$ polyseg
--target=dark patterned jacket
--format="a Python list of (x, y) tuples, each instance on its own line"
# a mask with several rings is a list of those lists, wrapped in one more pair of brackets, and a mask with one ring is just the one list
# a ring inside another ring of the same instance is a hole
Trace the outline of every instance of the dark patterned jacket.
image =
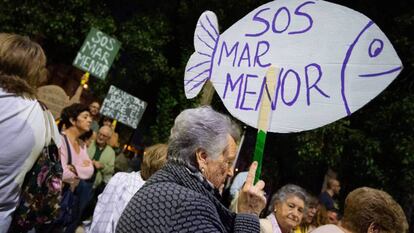
[(175, 162), (169, 161), (161, 170), (154, 174), (138, 192), (133, 197), (126, 207), (117, 224), (117, 233), (144, 232), (152, 232), (156, 233), (167, 232), (245, 232), (251, 233), (260, 231), (259, 220), (257, 216), (246, 214), (235, 214), (222, 205), (216, 197), (216, 191), (202, 177), (198, 172), (192, 171), (188, 168)]

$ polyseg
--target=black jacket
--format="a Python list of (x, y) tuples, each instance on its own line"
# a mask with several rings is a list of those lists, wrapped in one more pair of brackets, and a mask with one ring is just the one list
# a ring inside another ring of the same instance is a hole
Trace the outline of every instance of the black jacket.
[(133, 197), (126, 207), (119, 220), (116, 233), (145, 232), (152, 232), (156, 233), (167, 232), (245, 232), (251, 233), (260, 231), (259, 220), (257, 216), (246, 214), (235, 214), (222, 205), (216, 197), (216, 190), (211, 187), (202, 177), (199, 173), (175, 162), (169, 161), (164, 167), (150, 178), (147, 182)]

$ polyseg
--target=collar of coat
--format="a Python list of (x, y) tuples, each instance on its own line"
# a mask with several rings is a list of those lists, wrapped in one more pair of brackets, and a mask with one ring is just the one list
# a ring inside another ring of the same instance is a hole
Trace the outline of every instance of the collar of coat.
[(223, 205), (219, 200), (221, 197), (217, 189), (214, 188), (211, 183), (207, 181), (201, 173), (196, 169), (187, 165), (184, 165), (178, 162), (169, 160), (163, 168), (156, 173), (146, 182), (145, 186), (155, 184), (161, 182), (172, 182), (190, 189), (199, 193), (207, 197), (214, 205), (220, 217), (221, 222), (224, 226), (228, 232), (233, 232), (234, 221), (236, 216), (236, 214), (232, 212)]

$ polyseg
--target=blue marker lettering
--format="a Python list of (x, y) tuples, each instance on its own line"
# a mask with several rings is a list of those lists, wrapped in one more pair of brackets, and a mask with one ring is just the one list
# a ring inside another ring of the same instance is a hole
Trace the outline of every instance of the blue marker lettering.
[(225, 41), (223, 41), (222, 45), (218, 62), (218, 66), (220, 66), (221, 62), (222, 54), (223, 56), (223, 51), (224, 49), (226, 54), (225, 56), (229, 58), (234, 51), (233, 59), (233, 61), (232, 65), (234, 66), (235, 64), (239, 42), (236, 42), (233, 46), (229, 52), (227, 45)]
[[(281, 33), (287, 30), (290, 24), (291, 18), (289, 10), (285, 7), (280, 7), (276, 13), (275, 13), (272, 24), (272, 28), (273, 32), (277, 33)], [(286, 12), (287, 16), (287, 23), (284, 29), (280, 30), (276, 29), (276, 22), (279, 15), (282, 10), (284, 10)]]
[(247, 60), (248, 64), (248, 68), (249, 67), (251, 66), (250, 61), (250, 53), (249, 44), (247, 43), (245, 43), (245, 45), (241, 54), (240, 58), (239, 59), (238, 66), (239, 68), (242, 61), (243, 60)]
[[(330, 96), (323, 92), (317, 85), (317, 84), (321, 79), (322, 75), (322, 71), (321, 66), (315, 63), (311, 63), (305, 67), (305, 74), (306, 84), (307, 94), (306, 92), (307, 98), (307, 104), (309, 107), (310, 103), (310, 90), (313, 88), (315, 88), (319, 93), (327, 98), (330, 98)], [(318, 73), (318, 76), (315, 82), (311, 85), (309, 85), (309, 68), (312, 68), (310, 67), (315, 67)]]
[(306, 17), (307, 18), (309, 22), (309, 26), (307, 28), (297, 31), (290, 32), (287, 34), (299, 34), (304, 33), (308, 31), (312, 28), (313, 23), (313, 19), (312, 19), (311, 15), (308, 14), (300, 11), (303, 6), (310, 4), (314, 4), (316, 3), (312, 1), (308, 1), (298, 6), (295, 11), (295, 15), (302, 16)]
[(270, 92), (266, 83), (266, 77), (264, 77), (260, 91), (259, 96), (259, 97), (256, 104), (255, 111), (257, 111), (263, 95), (264, 90), (266, 90), (266, 95), (269, 100), (271, 103), (271, 109), (274, 111), (276, 109), (280, 87), (281, 86), (280, 79), (283, 72), (283, 68), (281, 68), (280, 72), (278, 77), (273, 77), (276, 78), (277, 78), (277, 83), (275, 87), (274, 94), (274, 98), (272, 99), (271, 95), (270, 97)]
[(243, 93), (242, 100), (240, 107), (241, 110), (253, 110), (253, 108), (251, 107), (245, 107), (244, 105), (246, 98), (246, 94), (253, 95), (257, 93), (253, 91), (247, 91), (248, 83), (248, 79), (251, 78), (258, 78), (258, 76), (257, 75), (247, 74), (245, 80), (244, 89)]
[[(292, 106), (296, 101), (299, 95), (300, 89), (300, 78), (297, 72), (292, 69), (289, 69), (285, 74), (283, 77), (282, 82), (282, 86), (281, 93), (282, 101), (288, 106)], [(286, 101), (285, 98), (285, 82), (287, 78), (289, 73), (293, 73), (296, 79), (297, 83), (296, 91), (295, 95), (291, 101)]]
[[(271, 65), (270, 63), (264, 64), (263, 65), (260, 61), (260, 57), (264, 56), (269, 51), (270, 45), (268, 41), (259, 41), (257, 44), (256, 51), (254, 59), (253, 66), (256, 66), (257, 63), (260, 67), (267, 67)], [(262, 53), (259, 54), (261, 45), (264, 45), (265, 49)]]
[(268, 31), (270, 26), (269, 22), (266, 19), (259, 17), (259, 14), (270, 9), (271, 8), (266, 8), (259, 10), (254, 16), (252, 20), (255, 21), (263, 23), (265, 25), (265, 29), (262, 31), (258, 33), (254, 34), (245, 34), (245, 36), (250, 37), (257, 37), (262, 35)]
[(244, 74), (242, 74), (237, 78), (236, 82), (233, 83), (231, 77), (232, 76), (228, 73), (227, 72), (226, 78), (226, 82), (224, 91), (222, 99), (225, 100), (228, 87), (230, 84), (231, 91), (233, 92), (238, 84), (239, 88), (238, 93), (237, 91), (238, 95), (235, 107), (236, 109), (239, 108), (239, 102), (241, 90), (242, 82), (243, 82)]

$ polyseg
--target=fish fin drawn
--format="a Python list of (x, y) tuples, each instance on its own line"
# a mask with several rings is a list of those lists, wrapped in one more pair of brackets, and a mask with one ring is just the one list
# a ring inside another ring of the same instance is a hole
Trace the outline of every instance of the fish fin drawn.
[(187, 64), (185, 69), (184, 84), (185, 94), (188, 99), (195, 98), (201, 90), (205, 83), (211, 78), (212, 68), (212, 64), (214, 56), (219, 39), (219, 32), (216, 14), (210, 11), (205, 11), (200, 17), (197, 24), (194, 36), (194, 42), (195, 52), (191, 56)]

